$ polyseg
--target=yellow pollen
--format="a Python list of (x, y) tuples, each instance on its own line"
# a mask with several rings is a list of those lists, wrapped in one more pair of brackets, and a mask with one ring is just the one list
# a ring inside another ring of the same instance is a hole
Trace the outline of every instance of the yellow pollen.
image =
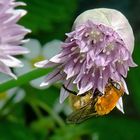
[(101, 99), (98, 99), (98, 104), (102, 103), (101, 102)]
[(110, 44), (106, 45), (105, 50), (104, 48), (103, 53), (106, 53), (108, 56), (113, 49), (114, 51), (114, 46), (111, 42)]
[(102, 39), (102, 35), (101, 32), (97, 31), (92, 31), (89, 33), (89, 37), (92, 41), (93, 40), (94, 43), (96, 43), (100, 41), (100, 40), (104, 40)]
[(1, 94), (0, 92), (0, 100), (2, 100), (6, 98), (7, 98), (7, 93), (6, 92), (2, 92)]
[(35, 66), (33, 65), (37, 62), (41, 61), (45, 59), (44, 57), (40, 55), (41, 56), (38, 56), (32, 59), (31, 62), (33, 69)]
[(123, 60), (118, 60), (118, 63), (123, 64)]

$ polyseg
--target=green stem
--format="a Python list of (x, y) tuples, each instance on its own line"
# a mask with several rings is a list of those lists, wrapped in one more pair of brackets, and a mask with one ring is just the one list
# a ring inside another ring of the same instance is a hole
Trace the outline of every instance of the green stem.
[(30, 81), (45, 75), (51, 71), (51, 69), (44, 69), (39, 68), (35, 69), (18, 77), (18, 79), (17, 80), (13, 79), (12, 79), (1, 84), (0, 85), (0, 93), (4, 92), (5, 91), (14, 87), (20, 86), (29, 82)]
[[(5, 110), (8, 109), (6, 108), (10, 106), (11, 107), (10, 105), (13, 104), (10, 102), (12, 102), (16, 95), (17, 94), (13, 94), (4, 104), (0, 110), (0, 114)], [(2, 115), (0, 115), (0, 116), (1, 116)]]
[(37, 106), (33, 103), (30, 102), (29, 104), (30, 104), (35, 113), (38, 118), (39, 119), (43, 118), (43, 116), (41, 112)]
[(47, 104), (40, 101), (36, 99), (34, 99), (33, 102), (37, 104), (35, 105), (37, 105), (43, 109), (50, 114), (53, 118), (59, 125), (60, 127), (64, 127), (65, 125), (64, 121), (57, 115), (58, 114), (54, 112)]

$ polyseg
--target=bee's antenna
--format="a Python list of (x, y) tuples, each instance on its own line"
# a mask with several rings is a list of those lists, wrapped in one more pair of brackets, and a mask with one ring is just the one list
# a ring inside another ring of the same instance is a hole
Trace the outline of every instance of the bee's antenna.
[(77, 95), (77, 92), (73, 91), (72, 91), (68, 89), (63, 85), (62, 85), (64, 89), (70, 93), (75, 94), (73, 95)]

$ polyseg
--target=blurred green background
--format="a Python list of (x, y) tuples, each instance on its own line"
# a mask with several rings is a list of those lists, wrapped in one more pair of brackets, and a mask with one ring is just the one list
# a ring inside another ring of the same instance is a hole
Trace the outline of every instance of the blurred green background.
[[(66, 116), (69, 114), (70, 110), (67, 104), (66, 100), (64, 104), (59, 104), (59, 94), (60, 90), (59, 85), (54, 85), (46, 89), (39, 89), (32, 85), (28, 83), (22, 86), (0, 94), (0, 140), (119, 140), (133, 140), (140, 139), (140, 67), (130, 69), (128, 76), (126, 80), (130, 94), (129, 96), (125, 95), (123, 96), (125, 114), (121, 114), (116, 108), (109, 115), (102, 117), (98, 117), (92, 118), (88, 120), (81, 124), (75, 125), (69, 125), (65, 123)], [(134, 60), (139, 66), (140, 62), (140, 4), (140, 0), (19, 0), (24, 2), (28, 5), (25, 7), (21, 7), (26, 9), (28, 13), (25, 17), (21, 19), (20, 23), (26, 27), (32, 30), (32, 33), (27, 37), (31, 38), (36, 39), (40, 42), (42, 47), (46, 43), (51, 41), (54, 39), (65, 40), (65, 32), (70, 32), (74, 19), (82, 12), (86, 10), (99, 7), (114, 8), (120, 10), (128, 19), (133, 28), (136, 40), (135, 43), (135, 47), (133, 55)]]

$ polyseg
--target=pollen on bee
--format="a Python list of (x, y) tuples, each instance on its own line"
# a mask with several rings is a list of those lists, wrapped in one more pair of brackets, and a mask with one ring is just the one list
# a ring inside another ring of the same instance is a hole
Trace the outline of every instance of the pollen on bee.
[(98, 106), (98, 110), (101, 111), (102, 110), (101, 106)]
[(101, 99), (99, 97), (98, 102), (99, 105), (101, 103)]

